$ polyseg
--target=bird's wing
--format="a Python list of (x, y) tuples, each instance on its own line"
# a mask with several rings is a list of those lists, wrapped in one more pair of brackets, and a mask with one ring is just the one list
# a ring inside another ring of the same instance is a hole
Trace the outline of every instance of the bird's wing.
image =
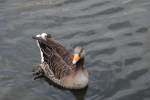
[(72, 63), (73, 55), (63, 46), (52, 38), (47, 38), (48, 43), (50, 47), (52, 47), (55, 51), (56, 49), (56, 51), (63, 59), (68, 65), (72, 65)]
[(33, 38), (37, 40), (38, 40), (38, 41), (43, 43), (46, 44), (47, 47), (49, 48), (53, 48), (53, 50), (55, 50), (62, 58), (68, 65), (72, 65), (72, 63), (73, 55), (63, 46), (52, 38), (46, 38), (45, 40), (41, 38), (35, 37)]
[(69, 74), (69, 73), (71, 66), (68, 65), (56, 51), (53, 47), (48, 46), (42, 42), (39, 42), (40, 47), (43, 54), (44, 62), (46, 62), (49, 66), (49, 70), (51, 70), (56, 78), (60, 79)]

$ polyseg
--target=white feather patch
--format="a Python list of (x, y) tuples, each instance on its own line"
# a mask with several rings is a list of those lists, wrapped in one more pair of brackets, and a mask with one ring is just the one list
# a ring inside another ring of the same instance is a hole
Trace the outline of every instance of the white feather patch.
[(40, 50), (41, 58), (41, 63), (45, 62), (44, 61), (44, 59), (43, 52), (41, 50), (38, 40), (36, 41), (38, 46)]
[(42, 33), (41, 36), (41, 38), (46, 40), (47, 34), (46, 33)]
[(41, 35), (39, 34), (37, 35), (35, 36), (37, 37), (41, 37)]
[[(43, 53), (40, 47), (38, 40), (37, 39), (37, 44), (40, 50), (41, 58), (41, 63), (45, 62), (44, 61), (44, 58)], [(46, 40), (47, 34), (48, 33), (44, 33), (36, 35), (36, 37), (41, 37), (41, 38)]]

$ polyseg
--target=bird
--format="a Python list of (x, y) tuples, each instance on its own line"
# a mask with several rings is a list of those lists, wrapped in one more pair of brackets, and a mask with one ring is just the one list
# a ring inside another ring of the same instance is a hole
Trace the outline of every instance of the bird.
[(41, 34), (39, 34), (32, 37), (35, 41), (36, 40), (38, 46), (40, 50), (41, 58), (41, 62), (38, 66), (38, 69), (35, 71), (34, 72), (35, 79), (39, 77), (40, 76), (44, 76), (48, 78), (48, 79), (52, 81), (56, 84), (62, 87), (70, 89), (79, 89), (84, 88), (88, 85), (89, 77), (88, 71), (86, 67), (84, 66), (85, 50), (83, 47), (78, 46), (74, 48), (74, 52), (73, 54), (66, 49), (66, 48), (53, 38), (51, 34), (43, 33)]

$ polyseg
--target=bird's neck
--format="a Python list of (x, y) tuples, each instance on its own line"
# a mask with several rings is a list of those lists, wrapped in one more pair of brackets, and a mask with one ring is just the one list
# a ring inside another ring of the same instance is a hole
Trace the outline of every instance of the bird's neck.
[(85, 68), (84, 67), (84, 58), (81, 59), (77, 62), (76, 67), (77, 70)]

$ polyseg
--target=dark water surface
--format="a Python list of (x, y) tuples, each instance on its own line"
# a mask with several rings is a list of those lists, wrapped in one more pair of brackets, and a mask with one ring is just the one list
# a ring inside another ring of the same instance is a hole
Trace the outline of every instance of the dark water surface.
[[(150, 42), (145, 40), (149, 40), (150, 36), (148, 36), (150, 24), (150, 0), (0, 0), (0, 100), (85, 100), (150, 100), (150, 70), (147, 62), (150, 61), (150, 49), (148, 49)], [(36, 34), (42, 33), (43, 31), (51, 34), (69, 50), (79, 45), (84, 47), (86, 50), (86, 66), (90, 73), (90, 79), (88, 88), (80, 91), (72, 91), (60, 89), (53, 86), (43, 79), (33, 81), (32, 73), (33, 65), (40, 63), (40, 54), (35, 42), (31, 37)]]

